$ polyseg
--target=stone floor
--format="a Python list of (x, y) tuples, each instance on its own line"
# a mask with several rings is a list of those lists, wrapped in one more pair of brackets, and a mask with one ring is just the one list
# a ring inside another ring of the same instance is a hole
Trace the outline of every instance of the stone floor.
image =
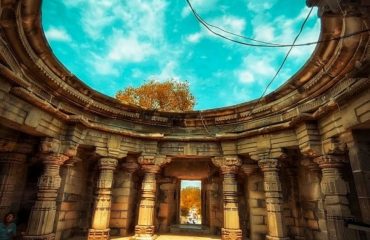
[[(157, 239), (156, 237), (156, 240), (196, 240), (220, 240), (221, 238), (220, 236), (216, 236), (194, 235), (179, 235), (166, 234), (162, 235), (159, 235)], [(129, 240), (132, 238), (130, 237), (125, 237), (121, 238), (113, 237), (110, 239), (121, 240)], [(70, 240), (84, 240), (87, 238), (74, 238)]]
[[(178, 235), (167, 234), (163, 235), (159, 235), (157, 239), (156, 237), (156, 240), (194, 240), (192, 239), (199, 240), (218, 240), (222, 239), (218, 236), (208, 236), (200, 235), (202, 236), (186, 235)], [(111, 239), (124, 240), (128, 240), (131, 238), (113, 238)]]

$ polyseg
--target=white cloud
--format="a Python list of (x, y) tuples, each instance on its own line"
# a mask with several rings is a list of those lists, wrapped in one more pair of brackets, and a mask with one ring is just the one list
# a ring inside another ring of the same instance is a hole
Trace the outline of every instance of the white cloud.
[(257, 12), (265, 11), (271, 9), (277, 2), (277, 0), (264, 1), (258, 0), (248, 0), (247, 2), (247, 6), (248, 10), (252, 11)]
[(252, 72), (248, 69), (244, 70), (243, 70), (239, 72), (238, 71), (238, 76), (239, 82), (243, 83), (248, 84), (255, 82), (255, 79)]
[(146, 42), (139, 41), (138, 36), (134, 35), (131, 35), (127, 37), (121, 32), (117, 32), (113, 36), (109, 43), (111, 47), (108, 53), (107, 58), (109, 60), (117, 62), (117, 61), (132, 62), (141, 62), (145, 60), (150, 56), (153, 55), (156, 51), (153, 46), (149, 43), (144, 43)]
[(276, 30), (275, 29), (275, 28), (269, 25), (263, 25), (256, 28), (255, 26), (253, 29), (254, 35), (256, 39), (258, 39), (269, 42), (274, 42), (275, 40), (275, 36), (274, 34)]
[[(202, 14), (213, 10), (218, 4), (218, 0), (190, 0), (190, 2), (197, 13)], [(188, 16), (191, 12), (191, 11), (190, 7), (186, 4), (186, 6), (182, 9), (181, 16), (184, 18)]]
[(234, 74), (235, 74), (239, 82), (245, 84), (250, 84), (255, 83), (263, 85), (265, 79), (271, 77), (275, 74), (276, 70), (274, 69), (272, 60), (273, 60), (271, 56), (265, 53), (259, 52), (261, 53), (250, 54), (244, 58), (242, 63), (239, 69), (235, 70)]
[(62, 28), (50, 27), (45, 33), (46, 36), (49, 41), (54, 41), (69, 42), (71, 41), (71, 37), (70, 36), (66, 31), (64, 28)]
[[(237, 16), (228, 15), (224, 15), (224, 16), (216, 18), (211, 19), (210, 18), (209, 23), (213, 25), (221, 28), (230, 32), (241, 35), (245, 29), (246, 23), (244, 19), (236, 17)], [(207, 37), (211, 37), (218, 38), (207, 30), (202, 27), (201, 26), (201, 31), (197, 32), (191, 34), (186, 37), (186, 40), (191, 43), (198, 43), (202, 38)], [(211, 28), (216, 32), (221, 33), (224, 35), (226, 33), (221, 32), (220, 30), (216, 28)]]
[(103, 58), (99, 56), (94, 53), (90, 53), (91, 57), (91, 58), (87, 60), (89, 65), (95, 70), (92, 71), (100, 75), (105, 75), (118, 77), (120, 73), (119, 72), (118, 70), (111, 61), (107, 61)]
[(228, 31), (238, 34), (242, 34), (242, 33), (245, 29), (246, 23), (244, 19), (229, 15), (224, 15), (223, 17), (217, 18), (211, 20), (210, 23), (214, 25), (222, 28)]
[(176, 73), (176, 68), (178, 67), (178, 63), (176, 61), (170, 60), (172, 61), (167, 62), (164, 67), (163, 67), (161, 72), (157, 75), (153, 75), (149, 78), (153, 78), (160, 81), (164, 81), (170, 79), (179, 79), (179, 77)]
[(194, 43), (198, 43), (201, 39), (204, 36), (202, 32), (198, 32), (191, 34), (186, 37), (186, 40), (189, 42)]

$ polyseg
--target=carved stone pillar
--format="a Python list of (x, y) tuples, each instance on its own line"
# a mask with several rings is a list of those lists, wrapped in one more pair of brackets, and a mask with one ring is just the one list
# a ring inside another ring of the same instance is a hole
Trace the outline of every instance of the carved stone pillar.
[(225, 156), (223, 157), (216, 157), (213, 159), (213, 163), (220, 168), (223, 175), (223, 190), (224, 212), (224, 225), (222, 229), (222, 240), (242, 240), (242, 232), (240, 228), (239, 214), (238, 203), (236, 175), (241, 164), (240, 159), (236, 156)]
[(18, 201), (15, 201), (16, 190), (17, 192), (16, 186), (18, 179), (22, 177), (22, 169), (24, 169), (24, 165), (26, 160), (26, 154), (16, 153), (1, 153), (0, 156), (0, 216), (4, 216), (7, 212), (15, 210), (13, 204)]
[(38, 188), (37, 199), (34, 206), (32, 208), (30, 216), (26, 233), (23, 239), (30, 239), (45, 240), (54, 239), (55, 237), (54, 228), (53, 230), (56, 213), (56, 200), (58, 192), (61, 182), (61, 178), (59, 174), (60, 167), (69, 157), (63, 154), (49, 153), (51, 154), (43, 154), (41, 157), (44, 164), (44, 172), (40, 177), (38, 183)]
[(88, 239), (97, 240), (109, 239), (109, 224), (111, 208), (111, 191), (113, 180), (113, 173), (116, 167), (118, 162), (115, 158), (104, 157), (99, 159), (99, 175), (96, 184), (96, 193), (94, 203), (92, 220), (91, 229), (89, 228)]
[(346, 231), (344, 220), (351, 218), (351, 213), (349, 207), (349, 203), (346, 195), (349, 193), (349, 184), (343, 179), (342, 172), (342, 168), (346, 165), (347, 161), (343, 155), (333, 155), (326, 155), (316, 158), (315, 161), (321, 169), (322, 173), (321, 186), (321, 190), (324, 195), (324, 204), (327, 220), (327, 226), (329, 237), (329, 239), (343, 240), (348, 239), (357, 239), (356, 235), (352, 235), (350, 231)]
[(160, 216), (163, 220), (161, 224), (161, 228), (160, 231), (165, 232), (169, 232), (169, 230), (170, 226), (173, 222), (176, 206), (174, 194), (176, 189), (176, 184), (172, 182), (168, 182), (170, 183), (165, 183), (160, 185), (160, 189), (165, 193), (165, 200), (163, 204), (161, 204), (160, 211)]
[(291, 228), (291, 232), (294, 237), (294, 239), (298, 240), (299, 239), (305, 239), (304, 236), (304, 226), (305, 222), (303, 216), (302, 210), (300, 206), (299, 197), (298, 176), (298, 168), (295, 166), (293, 161), (292, 161), (286, 166), (286, 171), (288, 178), (290, 186), (290, 191), (291, 193), (289, 197), (289, 204), (291, 213), (294, 220), (294, 224)]
[[(249, 216), (249, 220), (250, 224), (249, 229), (250, 229), (249, 238), (250, 240), (254, 240), (256, 235), (257, 235), (255, 229), (255, 224), (253, 224), (253, 219), (254, 217), (251, 210), (254, 206), (255, 207), (252, 202), (254, 199), (251, 198), (251, 190), (248, 186), (248, 200)], [(258, 166), (257, 164), (249, 163), (247, 164), (243, 164), (241, 168), (244, 173), (247, 176), (248, 180), (248, 184), (246, 185), (249, 185), (250, 177), (258, 171)]]
[(134, 173), (138, 170), (139, 166), (136, 162), (136, 158), (134, 159), (131, 157), (127, 157), (126, 162), (122, 163), (123, 171), (125, 171), (125, 176), (123, 185), (125, 186), (125, 195), (120, 197), (121, 200), (114, 203), (119, 203), (122, 207), (120, 210), (122, 211), (121, 216), (126, 215), (125, 221), (123, 221), (124, 225), (120, 228), (120, 236), (127, 236), (130, 232), (130, 228), (135, 220), (134, 216), (136, 208), (136, 205), (134, 201), (136, 197), (135, 198), (136, 193), (134, 179)]
[[(310, 200), (316, 203), (316, 208), (318, 224), (318, 229), (320, 233), (319, 237), (323, 240), (327, 240), (328, 238), (327, 226), (326, 221), (326, 217), (324, 205), (324, 200), (322, 195), (321, 186), (320, 186), (322, 174), (321, 175), (321, 170), (317, 163), (314, 162), (312, 156), (307, 156), (299, 163), (303, 166), (308, 170), (310, 175), (309, 180), (310, 178), (309, 182), (312, 186), (309, 190), (311, 196), (312, 196)], [(306, 222), (304, 226), (308, 227), (308, 223)]]
[(264, 174), (264, 187), (266, 199), (268, 234), (265, 239), (272, 240), (277, 240), (288, 239), (287, 234), (286, 227), (284, 223), (283, 211), (282, 192), (281, 184), (279, 176), (279, 171), (280, 165), (278, 159), (270, 159), (265, 159), (259, 160), (258, 164)]
[(214, 182), (211, 182), (206, 185), (207, 197), (207, 203), (209, 211), (208, 216), (209, 214), (208, 220), (209, 218), (210, 231), (212, 234), (216, 234), (217, 220), (217, 212), (219, 211), (218, 206), (219, 199), (218, 188), (218, 184)]
[(155, 238), (154, 233), (154, 217), (156, 201), (156, 192), (157, 186), (156, 179), (156, 175), (160, 170), (162, 165), (167, 163), (171, 160), (163, 156), (156, 155), (158, 156), (141, 156), (138, 161), (141, 165), (145, 175), (142, 183), (140, 204), (139, 208), (138, 223), (135, 228), (135, 239), (142, 240), (150, 240)]

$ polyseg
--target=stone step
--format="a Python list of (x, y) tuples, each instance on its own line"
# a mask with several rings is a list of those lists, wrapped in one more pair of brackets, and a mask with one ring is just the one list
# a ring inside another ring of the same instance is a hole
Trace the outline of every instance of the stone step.
[(192, 224), (180, 224), (176, 225), (172, 225), (170, 228), (170, 232), (173, 233), (190, 233), (203, 234), (205, 235), (210, 234), (210, 230), (207, 226)]

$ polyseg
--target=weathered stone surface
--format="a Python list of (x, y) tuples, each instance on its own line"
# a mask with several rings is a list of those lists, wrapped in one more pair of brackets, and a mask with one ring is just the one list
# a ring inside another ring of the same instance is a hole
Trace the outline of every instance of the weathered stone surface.
[[(67, 239), (74, 235), (88, 235), (89, 239), (109, 239), (110, 232), (124, 236), (135, 230), (137, 239), (153, 239), (158, 229), (165, 232), (178, 223), (179, 179), (202, 179), (202, 192), (204, 223), (212, 233), (222, 235), (224, 239), (240, 239), (242, 234), (252, 240), (265, 239), (359, 239), (359, 232), (345, 228), (345, 221), (370, 223), (370, 192), (369, 135), (370, 123), (369, 36), (367, 32), (355, 34), (369, 24), (369, 4), (365, 1), (307, 1), (308, 5), (318, 5), (321, 22), (321, 42), (307, 64), (283, 86), (260, 100), (220, 109), (182, 113), (167, 113), (147, 110), (121, 104), (94, 91), (82, 83), (56, 60), (44, 38), (40, 21), (41, 1), (9, 0), (0, 4), (0, 202), (0, 215), (10, 210), (19, 211), (20, 219), (29, 217), (28, 228), (24, 230), (26, 239)], [(20, 229), (26, 225), (24, 219)], [(175, 159), (168, 168), (171, 159)], [(344, 39), (339, 38), (351, 34)]]

